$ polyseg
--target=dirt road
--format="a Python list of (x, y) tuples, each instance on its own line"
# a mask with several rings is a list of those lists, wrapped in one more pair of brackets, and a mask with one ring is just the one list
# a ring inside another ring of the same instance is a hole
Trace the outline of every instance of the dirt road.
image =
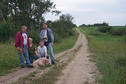
[[(55, 58), (57, 58), (67, 53), (72, 53), (70, 52), (76, 49), (81, 45), (82, 46), (78, 52), (76, 53), (76, 57), (72, 60), (73, 61), (69, 63), (63, 71), (64, 75), (58, 78), (60, 79), (55, 83), (58, 84), (82, 84), (86, 83), (87, 84), (86, 82), (88, 82), (88, 84), (95, 84), (94, 81), (95, 77), (94, 79), (94, 74), (89, 74), (93, 72), (94, 72), (96, 68), (95, 69), (95, 64), (89, 61), (89, 58), (88, 43), (85, 36), (78, 30), (76, 30), (80, 33), (78, 39), (73, 47), (73, 48), (70, 49), (55, 55)], [(4, 76), (0, 76), (0, 84), (8, 84), (16, 81), (21, 77), (22, 77), (26, 76), (35, 71), (39, 69), (31, 68), (33, 69), (26, 68), (22, 68), (24, 69), (16, 68), (18, 69), (14, 72), (8, 74)], [(43, 73), (44, 71), (45, 70), (41, 70), (41, 73)], [(43, 74), (39, 74), (41, 75)]]
[[(16, 81), (21, 77), (27, 76), (29, 74), (37, 70), (38, 69), (32, 68), (33, 69), (27, 68), (22, 68), (24, 69), (20, 68), (16, 68), (12, 73), (7, 74), (4, 76), (0, 76), (0, 84), (8, 84)], [(55, 55), (55, 58), (57, 58), (61, 56), (66, 53), (68, 53), (77, 48), (80, 44), (81, 35), (79, 35), (78, 39), (75, 44), (73, 48), (67, 50), (62, 52)], [(43, 69), (43, 71), (44, 71), (44, 70)]]
[(67, 65), (69, 66), (65, 66), (67, 67), (61, 72), (65, 75), (62, 75), (56, 83), (57, 84), (95, 84), (95, 76), (93, 75), (96, 75), (92, 73), (95, 72), (96, 68), (94, 63), (88, 60), (91, 58), (88, 57), (90, 53), (88, 49), (88, 42), (85, 36), (80, 31), (81, 39), (79, 40), (80, 42), (82, 47), (80, 49), (76, 54), (76, 56), (72, 61), (72, 62)]

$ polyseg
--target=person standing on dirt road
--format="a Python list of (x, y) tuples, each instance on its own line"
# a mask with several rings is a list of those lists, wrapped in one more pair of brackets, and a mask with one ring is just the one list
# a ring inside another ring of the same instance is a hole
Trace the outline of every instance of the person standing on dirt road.
[(48, 28), (46, 23), (44, 23), (43, 26), (43, 28), (40, 33), (40, 39), (44, 41), (44, 44), (47, 48), (49, 51), (52, 65), (53, 64), (55, 64), (54, 54), (53, 51), (53, 47), (52, 47), (54, 43), (54, 36), (52, 30), (49, 28)]
[(20, 64), (21, 68), (25, 68), (24, 67), (23, 55), (24, 55), (26, 62), (26, 66), (29, 67), (33, 67), (30, 62), (29, 58), (28, 49), (29, 44), (27, 43), (29, 43), (28, 40), (28, 35), (26, 31), (27, 31), (27, 26), (22, 26), (21, 29), (21, 31), (17, 32), (16, 36), (15, 45), (16, 48), (18, 52), (19, 56)]

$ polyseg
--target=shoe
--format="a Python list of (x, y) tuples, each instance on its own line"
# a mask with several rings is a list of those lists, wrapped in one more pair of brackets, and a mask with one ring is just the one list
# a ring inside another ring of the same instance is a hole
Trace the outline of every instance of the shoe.
[(53, 66), (55, 63), (56, 62), (52, 62)]
[(27, 65), (28, 68), (33, 68), (33, 65)]
[(19, 67), (23, 68), (26, 66), (22, 65)]

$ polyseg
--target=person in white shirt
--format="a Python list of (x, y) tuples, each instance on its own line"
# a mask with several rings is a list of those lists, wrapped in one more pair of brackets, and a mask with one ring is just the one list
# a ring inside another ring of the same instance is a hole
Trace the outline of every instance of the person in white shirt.
[(24, 32), (22, 32), (22, 36), (24, 41), (23, 42), (24, 45), (27, 45), (27, 41), (28, 37), (26, 33)]
[(40, 56), (40, 58), (33, 62), (33, 66), (36, 68), (40, 66), (42, 66), (50, 64), (49, 61), (47, 54), (47, 49), (45, 45), (44, 44), (43, 40), (40, 41), (40, 46), (38, 46), (38, 47), (36, 55), (39, 56)]
[(26, 62), (26, 66), (32, 68), (33, 67), (29, 59), (28, 47), (29, 45), (28, 38), (27, 29), (27, 25), (26, 27), (25, 25), (21, 27), (21, 31), (17, 32), (15, 42), (15, 46), (18, 52), (19, 56), (20, 64), (21, 68), (24, 68), (25, 66), (23, 58), (24, 55)]
[(47, 49), (45, 45), (44, 44), (43, 40), (40, 41), (40, 47), (39, 45), (37, 49), (38, 55), (39, 57), (40, 55), (43, 59), (43, 57), (47, 58)]

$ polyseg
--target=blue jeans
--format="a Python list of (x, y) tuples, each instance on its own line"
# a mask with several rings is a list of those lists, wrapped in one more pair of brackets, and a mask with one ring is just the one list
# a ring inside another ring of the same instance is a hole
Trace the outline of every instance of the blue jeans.
[(26, 64), (27, 66), (31, 64), (29, 58), (28, 50), (26, 45), (25, 44), (23, 48), (25, 52), (24, 54), (20, 53), (19, 54), (20, 65), (23, 66), (24, 66), (23, 55), (24, 55), (26, 62)]
[(50, 42), (47, 47), (47, 48), (49, 51), (50, 56), (51, 60), (51, 62), (55, 62), (53, 50), (51, 43), (52, 42)]
[[(41, 56), (42, 58), (45, 57), (45, 53), (42, 53)], [(49, 59), (48, 55), (47, 58), (48, 59)]]
[(40, 57), (36, 55), (32, 55), (34, 56), (30, 57), (30, 62), (33, 63), (34, 58), (36, 60), (40, 58)]

